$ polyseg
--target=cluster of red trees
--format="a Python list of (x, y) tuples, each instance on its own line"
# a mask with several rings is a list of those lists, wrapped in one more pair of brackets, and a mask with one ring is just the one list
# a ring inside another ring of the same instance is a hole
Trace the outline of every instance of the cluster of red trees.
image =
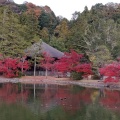
[(21, 74), (19, 73), (23, 73), (29, 68), (29, 64), (28, 61), (25, 60), (25, 58), (19, 59), (21, 58), (9, 58), (11, 57), (7, 58), (3, 58), (2, 54), (1, 56), (0, 54), (0, 59), (1, 57), (0, 62), (0, 74), (6, 77), (10, 77), (9, 78), (13, 77), (17, 77)]
[(55, 70), (63, 73), (70, 72), (76, 72), (81, 73), (86, 76), (87, 75), (93, 74), (92, 73), (92, 68), (90, 63), (83, 62), (82, 59), (84, 56), (83, 54), (79, 54), (73, 50), (72, 49), (70, 53), (65, 53), (63, 57), (60, 59), (56, 61), (54, 61), (54, 59), (50, 57), (50, 55), (46, 53), (43, 54), (43, 58), (40, 62), (41, 66), (45, 68), (47, 70)]
[(102, 68), (99, 69), (99, 71), (102, 76), (106, 76), (105, 81), (104, 79), (105, 84), (107, 82), (118, 82), (120, 78), (120, 62), (113, 62), (113, 63), (106, 65)]
[[(85, 57), (84, 56), (83, 54), (79, 54), (73, 50), (72, 49), (70, 53), (65, 53), (63, 57), (61, 59), (57, 60), (56, 60), (53, 58), (47, 53), (43, 53), (43, 58), (44, 59), (40, 60), (40, 66), (46, 69), (46, 77), (47, 75), (47, 70), (55, 70), (59, 72), (65, 73), (69, 72), (73, 72), (82, 73), (83, 76), (87, 76), (91, 74), (92, 74), (92, 67), (90, 62), (83, 61), (81, 60)], [(30, 64), (28, 62), (25, 57), (21, 58), (4, 58), (1, 54), (0, 57), (0, 74), (4, 75), (6, 77), (17, 77), (22, 73), (29, 69)], [(102, 76), (106, 76), (106, 80), (105, 78), (104, 82), (118, 82), (118, 81), (120, 77), (120, 62), (114, 62), (111, 64), (105, 65), (104, 67), (99, 69), (99, 71)]]
[[(40, 66), (46, 69), (46, 77), (47, 75), (47, 70), (55, 70), (63, 73), (70, 72), (74, 71), (79, 73), (83, 73), (83, 75), (87, 75), (92, 74), (91, 64), (90, 63), (82, 62), (81, 63), (81, 59), (85, 56), (83, 54), (79, 54), (76, 52), (72, 50), (70, 53), (65, 53), (63, 57), (60, 59), (56, 61), (47, 53), (43, 53), (43, 58), (44, 59), (40, 60)], [(29, 66), (30, 66), (27, 60), (25, 60), (25, 57), (21, 58), (9, 58), (11, 57), (5, 58), (1, 55), (0, 56), (0, 72), (3, 76), (11, 78), (12, 77), (17, 77), (21, 74), (20, 73), (26, 72), (24, 71), (28, 70)]]
[[(40, 61), (41, 66), (45, 68), (47, 70), (54, 70), (64, 73), (69, 72), (73, 72), (82, 73), (83, 76), (87, 76), (91, 74), (92, 74), (92, 67), (90, 62), (86, 62), (84, 61), (83, 63), (82, 58), (83, 60), (84, 56), (83, 54), (79, 54), (73, 50), (72, 49), (70, 53), (65, 53), (63, 57), (60, 59), (56, 61), (54, 61), (54, 59), (50, 57), (50, 55), (46, 53), (43, 54), (43, 58), (42, 61)], [(120, 77), (120, 62), (113, 62), (113, 63), (105, 65), (105, 66), (99, 69), (99, 71), (102, 76), (106, 76), (105, 81), (104, 79), (105, 84), (107, 82), (118, 82)]]

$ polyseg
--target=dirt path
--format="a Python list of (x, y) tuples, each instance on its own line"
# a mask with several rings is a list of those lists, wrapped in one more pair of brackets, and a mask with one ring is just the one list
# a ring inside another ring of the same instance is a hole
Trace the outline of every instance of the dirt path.
[(86, 87), (97, 88), (101, 88), (105, 87), (111, 89), (119, 89), (120, 91), (120, 82), (116, 83), (111, 83), (107, 84), (99, 80), (78, 80), (74, 81), (76, 80), (72, 80), (69, 78), (59, 78), (48, 76), (47, 78), (44, 76), (24, 76), (20, 78), (8, 78), (0, 77), (0, 83), (8, 82), (12, 82), (15, 83), (19, 82), (27, 84), (47, 84), (45, 83), (50, 84), (55, 84), (66, 85), (70, 84), (83, 86)]
[(25, 83), (29, 83), (27, 84), (32, 83), (30, 84), (36, 83), (40, 84), (40, 83), (57, 84), (67, 85), (69, 84), (78, 85), (86, 87), (95, 88), (102, 88), (113, 89), (120, 90), (120, 82), (116, 83), (104, 83), (103, 81), (97, 80), (78, 80), (74, 81), (76, 80), (72, 80), (69, 78), (59, 78), (48, 76), (47, 78), (44, 76), (35, 76), (37, 77), (31, 76), (25, 76), (21, 78), (20, 81), (20, 82)]

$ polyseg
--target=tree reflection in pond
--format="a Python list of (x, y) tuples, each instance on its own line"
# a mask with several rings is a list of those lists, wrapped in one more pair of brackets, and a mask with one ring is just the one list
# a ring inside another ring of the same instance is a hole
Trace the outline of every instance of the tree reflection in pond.
[(119, 111), (120, 113), (120, 91), (104, 90), (105, 97), (102, 97), (100, 100), (100, 104), (107, 108), (115, 111)]
[(18, 89), (18, 84), (6, 83), (4, 85), (3, 83), (0, 89), (0, 102), (5, 102), (10, 104), (11, 103), (17, 103), (19, 100), (19, 102), (22, 101), (26, 101), (28, 97), (28, 91), (24, 91), (20, 92), (22, 91)]
[(44, 86), (46, 85), (37, 85), (36, 83), (35, 97), (34, 94), (34, 86), (33, 84), (29, 85), (25, 84), (19, 84), (5, 83), (1, 85), (0, 90), (0, 120), (16, 120), (17, 117), (17, 120), (120, 120), (120, 114), (119, 116), (120, 110), (120, 91), (114, 91), (106, 90), (102, 89), (102, 90), (86, 88), (81, 87), (77, 86), (68, 85), (64, 86), (58, 85), (47, 85), (47, 87)]

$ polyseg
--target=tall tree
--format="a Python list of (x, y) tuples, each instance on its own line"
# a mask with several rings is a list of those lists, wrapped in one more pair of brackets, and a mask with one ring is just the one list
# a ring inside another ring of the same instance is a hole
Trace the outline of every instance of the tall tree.
[(24, 54), (24, 50), (25, 50), (27, 46), (31, 45), (32, 42), (34, 42), (34, 40), (38, 40), (39, 36), (38, 38), (35, 32), (34, 34), (35, 27), (33, 30), (32, 28), (34, 27), (32, 23), (29, 24), (33, 27), (28, 26), (26, 23), (24, 24), (23, 25), (20, 19), (20, 16), (16, 13), (12, 12), (12, 11), (9, 6), (6, 7), (2, 7), (0, 10), (1, 13), (0, 18), (0, 22), (2, 29), (1, 27), (0, 36), (0, 40), (1, 38), (0, 45), (0, 49), (1, 53), (5, 56), (20, 57)]
[(58, 23), (56, 18), (53, 12), (50, 13), (52, 14), (48, 13), (47, 13), (43, 11), (39, 17), (38, 20), (39, 20), (39, 24), (41, 31), (43, 28), (47, 28), (49, 33), (49, 39), (48, 43), (50, 40), (50, 38), (53, 33), (54, 30), (57, 24)]

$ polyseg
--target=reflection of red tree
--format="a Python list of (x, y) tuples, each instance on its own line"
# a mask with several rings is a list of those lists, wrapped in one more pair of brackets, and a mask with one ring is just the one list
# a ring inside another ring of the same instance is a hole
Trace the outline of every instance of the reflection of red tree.
[(92, 102), (91, 97), (91, 95), (93, 91), (94, 90), (90, 89), (87, 88), (83, 90), (81, 94), (81, 91), (80, 91), (79, 95), (80, 93), (81, 95), (82, 102), (85, 102), (83, 103), (88, 104)]
[(107, 91), (106, 89), (105, 93), (105, 97), (100, 99), (100, 101), (101, 105), (102, 105), (108, 108), (116, 110), (120, 110), (120, 92), (118, 91)]
[(0, 102), (13, 103), (23, 100), (24, 101), (26, 101), (28, 97), (28, 92), (26, 91), (22, 93), (19, 92), (18, 87), (16, 84), (9, 83), (5, 83), (5, 85), (4, 83), (1, 89), (0, 87)]
[(44, 106), (46, 105), (49, 106), (52, 104), (56, 104), (51, 102), (54, 102), (52, 101), (56, 102), (57, 105), (60, 105), (65, 109), (63, 110), (70, 111), (74, 112), (82, 107), (80, 106), (84, 104), (82, 103), (87, 104), (88, 104), (92, 102), (91, 99), (91, 92), (93, 92), (89, 89), (85, 89), (81, 91), (76, 93), (72, 93), (69, 88), (68, 89), (66, 85), (64, 89), (64, 87), (62, 88), (63, 87), (58, 87), (56, 91), (52, 92), (51, 93), (50, 89), (48, 89), (43, 93), (41, 97), (44, 100), (42, 101)]
[(59, 90), (56, 95), (57, 98), (60, 99), (60, 105), (62, 105), (65, 110), (68, 110), (73, 112), (74, 110), (74, 112), (79, 109), (81, 108), (81, 104), (83, 103), (86, 104), (91, 103), (91, 97), (90, 99), (91, 92), (87, 91), (87, 89), (85, 89), (85, 90), (81, 92), (80, 90), (80, 92), (75, 94), (69, 92), (71, 91), (67, 90), (69, 91), (65, 90)]

